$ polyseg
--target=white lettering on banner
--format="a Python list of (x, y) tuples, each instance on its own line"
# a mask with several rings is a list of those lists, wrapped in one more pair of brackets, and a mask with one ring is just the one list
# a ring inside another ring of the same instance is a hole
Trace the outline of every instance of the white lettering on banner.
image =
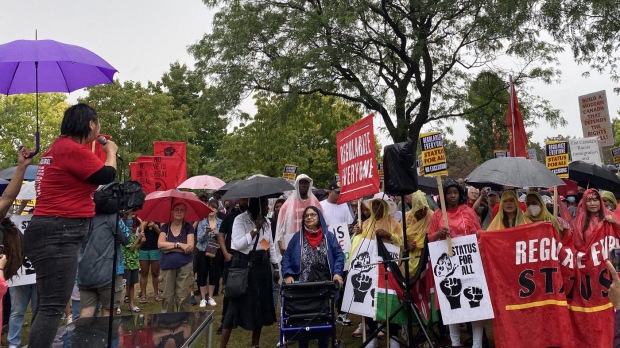
[(348, 141), (340, 146), (340, 151), (342, 164), (344, 164), (355, 159), (355, 158), (370, 154), (371, 154), (371, 141), (369, 133), (364, 133)]
[(368, 179), (373, 177), (373, 163), (372, 159), (368, 159), (363, 161), (354, 163), (345, 167), (342, 173), (341, 178), (341, 186), (352, 185), (363, 180)]
[(346, 272), (349, 268), (349, 266), (351, 243), (351, 239), (349, 234), (348, 225), (346, 223), (335, 225), (330, 225), (327, 229), (335, 235), (344, 254), (345, 260), (345, 265), (344, 269)]

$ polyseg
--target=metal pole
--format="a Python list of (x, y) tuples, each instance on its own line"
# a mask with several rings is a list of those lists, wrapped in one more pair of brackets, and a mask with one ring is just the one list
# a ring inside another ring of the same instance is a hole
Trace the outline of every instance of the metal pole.
[(510, 85), (510, 108), (512, 123), (512, 148), (511, 155), (512, 157), (516, 157), (516, 148), (515, 127), (515, 120), (514, 99), (514, 87), (512, 77), (513, 76), (509, 75)]

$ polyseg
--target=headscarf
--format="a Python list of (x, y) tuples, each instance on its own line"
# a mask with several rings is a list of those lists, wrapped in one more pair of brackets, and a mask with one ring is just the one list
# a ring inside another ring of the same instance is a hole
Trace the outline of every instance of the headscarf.
[[(293, 234), (300, 230), (303, 218), (302, 216), (305, 209), (310, 206), (314, 206), (322, 212), (321, 206), (318, 199), (315, 196), (312, 191), (313, 180), (308, 176), (304, 174), (300, 174), (295, 181), (295, 192), (285, 201), (280, 210), (278, 217), (276, 230), (275, 241), (282, 241), (284, 248), (286, 248), (284, 234)], [(302, 180), (308, 180), (309, 182), (308, 198), (304, 200), (301, 197), (299, 193), (299, 182)]]
[(546, 204), (542, 197), (538, 192), (534, 191), (527, 192), (526, 200), (530, 197), (534, 197), (540, 202), (541, 206), (541, 212), (537, 216), (533, 216), (529, 210), (529, 209), (526, 210), (525, 217), (533, 222), (539, 222), (543, 221), (550, 222), (554, 225), (559, 233), (563, 230), (558, 221), (556, 217), (552, 216), (554, 215), (547, 210)]
[(618, 203), (613, 193), (609, 191), (602, 191), (600, 195), (602, 196), (600, 197), (608, 200), (613, 203), (613, 205), (612, 210), (616, 211), (615, 210), (618, 204)]
[[(398, 246), (402, 248), (403, 244), (403, 233), (401, 225), (393, 216), (389, 214), (389, 208), (388, 203), (386, 200), (378, 198), (375, 198), (362, 204), (368, 203), (367, 206), (370, 210), (370, 216), (362, 225), (362, 232), (354, 237), (351, 244), (351, 251), (355, 250), (358, 244), (360, 243), (362, 239), (375, 239), (376, 230), (382, 229), (390, 233), (392, 236), (390, 243)], [(375, 212), (372, 208), (372, 202), (379, 201), (383, 207), (383, 217), (380, 219), (376, 219)], [(353, 259), (354, 257), (349, 258)]]
[[(455, 209), (446, 209), (450, 234), (453, 237), (463, 236), (477, 233), (481, 228), (479, 218), (475, 211), (466, 205), (466, 196), (463, 187), (457, 183), (459, 182), (449, 178), (444, 180), (442, 186), (445, 196), (449, 188), (453, 187), (457, 188), (459, 195), (458, 207)], [(429, 229), (429, 241), (435, 241), (435, 237), (439, 229), (444, 226), (442, 209), (438, 209), (434, 212)]]
[(533, 222), (524, 215), (519, 206), (519, 201), (514, 191), (509, 190), (503, 193), (499, 204), (498, 213), (492, 221), (486, 231), (504, 230), (502, 229), (509, 228), (504, 225), (504, 219), (510, 219), (504, 211), (504, 206), (505, 202), (511, 199), (514, 201), (515, 209), (516, 216), (513, 225), (509, 227), (513, 227)]
[[(409, 252), (409, 264), (410, 274), (415, 274), (419, 265), (420, 259), (419, 257), (422, 253), (424, 246), (424, 241), (428, 231), (432, 218), (432, 211), (429, 206), (426, 197), (423, 192), (417, 191), (413, 193), (411, 201), (412, 203), (412, 209), (405, 214), (406, 222), (407, 241), (410, 243), (415, 240), (416, 245), (414, 250)], [(416, 211), (426, 208), (427, 210), (426, 216), (422, 220), (417, 220), (415, 216)], [(409, 246), (405, 246), (406, 249)]]
[[(605, 206), (600, 195), (596, 189), (592, 188), (585, 191), (576, 211), (576, 216), (573, 222), (573, 235), (576, 246), (584, 246), (588, 240), (596, 225), (606, 216), (610, 214), (610, 212)], [(600, 210), (598, 214), (591, 215), (587, 208), (587, 201), (589, 197), (597, 197), (600, 202)]]

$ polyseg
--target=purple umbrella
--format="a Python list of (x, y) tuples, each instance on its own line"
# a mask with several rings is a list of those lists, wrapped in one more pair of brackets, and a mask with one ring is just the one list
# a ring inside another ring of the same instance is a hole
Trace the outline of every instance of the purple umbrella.
[(78, 46), (66, 44), (51, 40), (18, 40), (0, 45), (0, 93), (7, 95), (29, 93), (36, 93), (36, 114), (37, 130), (35, 134), (36, 138), (36, 148), (32, 156), (39, 152), (40, 142), (38, 124), (38, 92), (61, 92), (68, 93), (85, 87), (113, 82), (113, 77), (117, 70), (100, 57), (87, 49)]

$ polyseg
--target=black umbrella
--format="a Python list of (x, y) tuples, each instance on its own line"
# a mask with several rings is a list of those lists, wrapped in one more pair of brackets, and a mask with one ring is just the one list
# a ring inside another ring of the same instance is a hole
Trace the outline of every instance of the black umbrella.
[(278, 197), (285, 191), (295, 190), (295, 187), (283, 178), (275, 178), (260, 176), (256, 176), (256, 177), (235, 183), (232, 187), (229, 188), (222, 198), (222, 200), (241, 198), (260, 197), (264, 196), (271, 197)]
[(596, 188), (613, 192), (617, 192), (620, 191), (620, 178), (613, 172), (595, 164), (579, 161), (574, 161), (569, 164), (569, 179), (579, 183), (580, 182), (586, 182), (588, 187), (592, 186)]
[(467, 178), (467, 183), (476, 186), (492, 186), (489, 184), (496, 184), (517, 187), (549, 187), (566, 185), (561, 179), (540, 162), (518, 157), (509, 157), (505, 158), (496, 158), (488, 160), (475, 169)]
[(218, 194), (222, 195), (224, 194), (233, 186), (238, 182), (243, 181), (241, 180), (231, 180), (223, 186), (218, 189), (219, 190), (214, 191), (214, 194)]
[(426, 194), (436, 195), (439, 194), (438, 185), (437, 186), (437, 181), (434, 177), (418, 176), (416, 173), (417, 179), (418, 189)]
[[(26, 170), (24, 177), (24, 180), (29, 181), (34, 181), (36, 178), (38, 167), (39, 166), (33, 165), (29, 165)], [(2, 179), (11, 180), (15, 172), (17, 167), (11, 167), (0, 171), (0, 178)]]

